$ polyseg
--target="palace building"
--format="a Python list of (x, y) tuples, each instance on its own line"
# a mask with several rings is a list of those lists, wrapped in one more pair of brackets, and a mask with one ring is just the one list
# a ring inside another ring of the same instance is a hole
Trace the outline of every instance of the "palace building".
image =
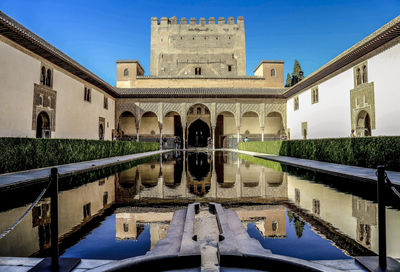
[(251, 141), (261, 141), (286, 138), (295, 139), (338, 137), (349, 137), (353, 129), (356, 136), (400, 135), (400, 125), (395, 117), (399, 115), (400, 88), (396, 81), (400, 59), (400, 17), (396, 18), (347, 50), (293, 86), (284, 88), (284, 62), (279, 60), (262, 60), (251, 76), (246, 73), (245, 28), (244, 17), (215, 18), (203, 19), (151, 18), (151, 45), (150, 74), (146, 75), (138, 60), (117, 60), (116, 87), (112, 86), (60, 51), (0, 11), (0, 102), (0, 136), (103, 139), (110, 140), (117, 137), (121, 139), (143, 141), (159, 141), (164, 138), (172, 145), (173, 139), (178, 136), (190, 147), (205, 147), (210, 141), (215, 148), (233, 147), (246, 137)]

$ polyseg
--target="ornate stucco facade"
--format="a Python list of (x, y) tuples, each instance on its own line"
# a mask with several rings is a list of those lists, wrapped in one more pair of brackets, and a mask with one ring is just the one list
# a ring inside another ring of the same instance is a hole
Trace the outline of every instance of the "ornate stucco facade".
[(262, 60), (251, 75), (246, 75), (245, 26), (244, 17), (222, 19), (202, 19), (151, 18), (150, 74), (146, 75), (138, 60), (117, 60), (116, 87), (105, 82), (72, 59), (3, 13), (0, 13), (0, 56), (1, 72), (0, 99), (2, 103), (0, 110), (0, 136), (105, 139), (119, 138), (143, 141), (159, 141), (164, 137), (170, 146), (174, 138), (179, 136), (187, 146), (203, 146), (211, 143), (216, 147), (235, 146), (237, 142), (246, 138), (260, 141), (285, 137), (293, 139), (335, 137), (348, 137), (354, 129), (354, 136), (400, 135), (400, 127), (393, 116), (399, 115), (397, 104), (400, 98), (396, 72), (400, 61), (400, 17), (396, 18), (335, 58), (292, 87), (284, 88), (284, 62), (274, 60)]

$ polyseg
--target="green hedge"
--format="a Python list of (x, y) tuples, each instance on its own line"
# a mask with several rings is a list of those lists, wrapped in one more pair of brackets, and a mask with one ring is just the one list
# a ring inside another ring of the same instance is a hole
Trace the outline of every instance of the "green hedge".
[(315, 160), (362, 167), (375, 168), (379, 165), (384, 165), (389, 170), (400, 171), (400, 137), (396, 136), (384, 136), (380, 137), (344, 138), (321, 139), (299, 140), (254, 142), (240, 143), (237, 149), (258, 152), (286, 156)]
[(98, 159), (144, 152), (151, 151), (159, 149), (159, 143), (153, 143), (122, 141), (106, 141), (92, 140), (70, 139), (45, 139), (23, 138), (7, 138), (0, 138), (0, 173), (11, 172), (51, 166), (71, 163)]

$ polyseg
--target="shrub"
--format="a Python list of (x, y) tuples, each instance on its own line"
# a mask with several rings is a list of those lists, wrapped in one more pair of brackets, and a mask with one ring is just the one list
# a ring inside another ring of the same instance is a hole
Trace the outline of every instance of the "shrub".
[(46, 139), (24, 138), (12, 138), (6, 137), (0, 139), (0, 145), (1, 149), (0, 156), (0, 173), (11, 172), (51, 166), (92, 160), (111, 157), (151, 151), (159, 149), (159, 143), (132, 142), (124, 141), (105, 141), (93, 140), (71, 139)]
[(396, 136), (382, 136), (378, 137), (348, 138), (317, 139), (303, 140), (277, 141), (253, 142), (240, 143), (237, 149), (263, 153), (315, 160), (362, 167), (375, 168), (379, 165), (385, 165), (386, 169), (396, 171), (400, 171), (400, 156), (398, 155), (400, 150), (400, 137)]

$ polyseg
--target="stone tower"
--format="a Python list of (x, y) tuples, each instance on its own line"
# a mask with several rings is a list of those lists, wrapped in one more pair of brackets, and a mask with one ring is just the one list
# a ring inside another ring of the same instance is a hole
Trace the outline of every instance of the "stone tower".
[(244, 17), (239, 16), (236, 23), (234, 17), (229, 17), (227, 23), (224, 17), (220, 17), (217, 22), (212, 16), (207, 23), (205, 18), (200, 18), (199, 23), (195, 18), (191, 18), (189, 23), (186, 18), (181, 18), (180, 23), (176, 17), (169, 18), (163, 17), (159, 21), (155, 16), (151, 20), (151, 62), (150, 73), (152, 76), (169, 77), (225, 77), (246, 76), (246, 65), (245, 42)]

